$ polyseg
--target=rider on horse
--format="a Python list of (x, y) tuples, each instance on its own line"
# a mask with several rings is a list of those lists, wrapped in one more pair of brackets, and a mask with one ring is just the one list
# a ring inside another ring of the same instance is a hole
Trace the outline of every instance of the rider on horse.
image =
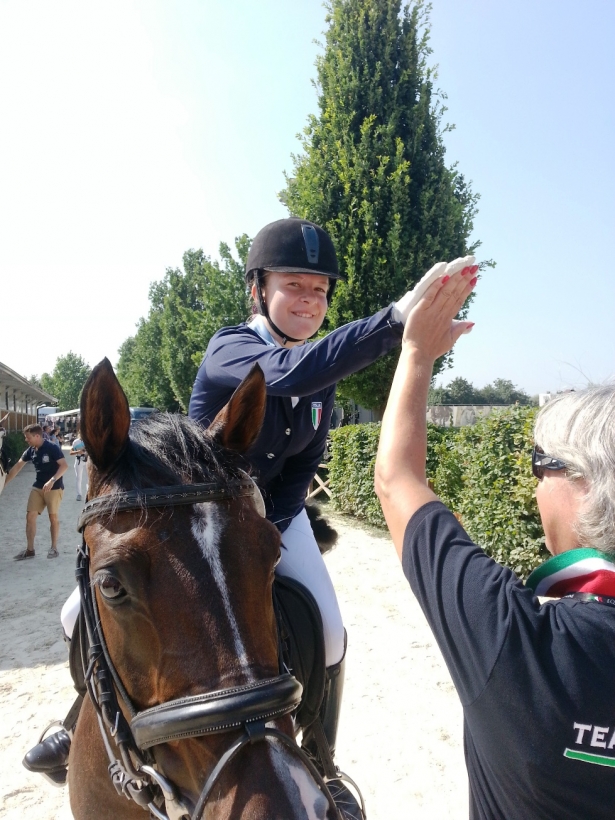
[[(329, 761), (334, 754), (343, 688), (346, 637), (335, 593), (305, 510), (305, 498), (324, 452), (338, 380), (359, 371), (399, 345), (408, 311), (408, 295), (368, 318), (345, 325), (309, 344), (321, 327), (337, 282), (346, 278), (340, 271), (332, 239), (319, 225), (294, 217), (270, 223), (257, 234), (247, 258), (246, 278), (254, 303), (254, 314), (248, 323), (221, 329), (212, 337), (197, 375), (190, 403), (190, 417), (209, 425), (256, 362), (264, 372), (267, 389), (266, 415), (261, 434), (246, 456), (257, 471), (261, 488), (265, 491), (267, 517), (281, 532), (283, 549), (276, 573), (300, 581), (316, 600), (323, 621), (327, 672), (321, 722), (330, 752)], [(71, 738), (65, 730), (47, 738), (27, 754), (24, 764), (31, 770), (64, 772)], [(71, 634), (80, 602), (76, 595), (73, 606), (64, 606), (62, 618), (66, 633)], [(307, 730), (304, 747), (322, 764), (317, 741)]]
[[(267, 407), (261, 435), (246, 456), (258, 472), (259, 484), (265, 493), (267, 518), (279, 529), (282, 539), (282, 557), (276, 569), (277, 576), (291, 577), (306, 586), (318, 604), (324, 627), (326, 663), (325, 696), (321, 711), (321, 722), (332, 757), (335, 751), (344, 677), (346, 636), (334, 589), (305, 510), (306, 495), (325, 450), (337, 381), (364, 368), (400, 344), (403, 324), (394, 304), (369, 318), (352, 322), (313, 342), (307, 342), (319, 332), (338, 281), (346, 279), (339, 269), (333, 241), (319, 225), (293, 217), (270, 223), (257, 234), (249, 252), (245, 275), (254, 302), (254, 315), (248, 323), (221, 329), (210, 341), (194, 385), (188, 414), (208, 426), (256, 361), (264, 372), (267, 388)], [(304, 732), (303, 745), (319, 760), (313, 731)]]

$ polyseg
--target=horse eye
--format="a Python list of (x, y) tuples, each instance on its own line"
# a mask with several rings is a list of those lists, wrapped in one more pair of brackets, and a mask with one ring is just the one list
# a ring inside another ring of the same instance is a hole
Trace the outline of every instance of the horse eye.
[(97, 584), (104, 598), (108, 600), (116, 600), (124, 596), (126, 593), (119, 581), (111, 576), (106, 576)]

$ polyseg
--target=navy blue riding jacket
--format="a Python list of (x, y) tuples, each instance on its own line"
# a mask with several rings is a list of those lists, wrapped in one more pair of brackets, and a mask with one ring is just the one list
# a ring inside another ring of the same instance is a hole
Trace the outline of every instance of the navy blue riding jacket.
[[(337, 381), (364, 368), (400, 344), (404, 325), (393, 318), (393, 305), (370, 317), (340, 327), (321, 339), (288, 349), (267, 341), (248, 324), (223, 328), (212, 337), (196, 377), (189, 406), (190, 417), (208, 426), (257, 361), (264, 373), (267, 387), (267, 399), (264, 423), (259, 437), (246, 456), (257, 472), (259, 485), (265, 490), (267, 517), (283, 532), (304, 506), (306, 494), (324, 452), (332, 412)], [(293, 396), (298, 400), (293, 408)]]

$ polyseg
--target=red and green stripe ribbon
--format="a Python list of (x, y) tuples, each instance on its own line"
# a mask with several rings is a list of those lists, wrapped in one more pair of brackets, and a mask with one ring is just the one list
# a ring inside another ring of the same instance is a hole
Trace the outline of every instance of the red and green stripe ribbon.
[(539, 596), (559, 597), (576, 592), (585, 592), (606, 596), (615, 597), (615, 558), (603, 552), (590, 548), (580, 548), (567, 551), (551, 558), (531, 573), (525, 584)]

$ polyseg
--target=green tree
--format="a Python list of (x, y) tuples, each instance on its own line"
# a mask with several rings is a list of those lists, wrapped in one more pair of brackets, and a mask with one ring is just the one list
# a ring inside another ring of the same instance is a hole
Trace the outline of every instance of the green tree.
[(162, 327), (162, 315), (167, 288), (165, 282), (151, 284), (149, 293), (150, 311), (147, 319), (140, 318), (135, 335), (125, 340), (119, 350), (119, 359), (117, 369), (118, 378), (132, 406), (150, 406), (176, 413), (180, 406), (164, 367), (162, 359), (163, 332)]
[(529, 395), (524, 391), (518, 388), (509, 380), (499, 378), (494, 380), (492, 384), (487, 385), (479, 391), (483, 404), (504, 405), (510, 405), (514, 404), (529, 405), (534, 403)]
[(460, 376), (451, 381), (446, 389), (448, 399), (448, 403), (456, 405), (470, 405), (475, 403), (476, 397), (476, 392), (474, 386), (468, 381)]
[(163, 338), (162, 353), (162, 363), (175, 394), (182, 408), (187, 411), (195, 376), (211, 336), (223, 326), (234, 325), (246, 320), (249, 311), (248, 298), (244, 278), (245, 263), (251, 240), (245, 234), (235, 240), (239, 260), (235, 260), (227, 243), (221, 243), (219, 249), (222, 264), (205, 256), (202, 250), (185, 252), (183, 259), (183, 271), (168, 269), (164, 282), (166, 286), (161, 321)]
[(58, 407), (60, 411), (73, 409), (79, 407), (80, 396), (83, 387), (92, 370), (81, 356), (70, 351), (64, 356), (58, 357), (52, 374), (43, 373), (40, 380), (42, 388), (58, 398)]
[[(456, 168), (445, 165), (442, 119), (444, 107), (433, 87), (434, 71), (429, 66), (428, 7), (419, 2), (401, 7), (401, 0), (329, 0), (325, 51), (317, 60), (319, 116), (311, 116), (301, 138), (303, 152), (293, 158), (294, 168), (280, 197), (292, 214), (321, 223), (333, 236), (347, 283), (339, 283), (328, 317), (328, 329), (371, 314), (409, 290), (436, 261), (466, 255), (480, 244), (468, 245), (478, 198)], [(382, 407), (386, 401), (397, 357), (392, 354), (341, 383), (340, 395), (372, 408)]]
[(445, 386), (431, 387), (428, 396), (428, 405), (460, 405), (464, 404), (487, 405), (534, 405), (538, 403), (521, 389), (516, 387), (511, 381), (499, 378), (495, 379), (493, 383), (479, 389), (462, 377), (458, 377)]

